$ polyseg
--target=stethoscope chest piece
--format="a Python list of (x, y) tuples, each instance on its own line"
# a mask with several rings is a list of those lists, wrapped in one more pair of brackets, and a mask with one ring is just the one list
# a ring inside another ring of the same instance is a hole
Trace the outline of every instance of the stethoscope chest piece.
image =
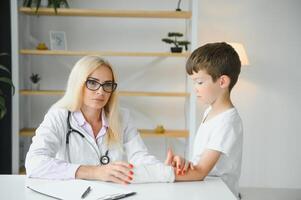
[(108, 149), (105, 154), (106, 155), (101, 156), (100, 161), (101, 164), (103, 165), (107, 165), (110, 161), (110, 159), (108, 155)]

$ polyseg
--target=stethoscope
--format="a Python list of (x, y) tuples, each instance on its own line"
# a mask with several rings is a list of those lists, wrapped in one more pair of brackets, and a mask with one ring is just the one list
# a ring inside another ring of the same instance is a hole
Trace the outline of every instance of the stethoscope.
[[(68, 129), (66, 137), (66, 145), (68, 150), (67, 151), (69, 160), (70, 162), (70, 157), (69, 142), (69, 138), (71, 133), (74, 132), (78, 134), (84, 139), (85, 139), (85, 136), (81, 132), (77, 130), (72, 128), (70, 122), (70, 117), (71, 113), (72, 112), (68, 111), (67, 124), (67, 129)], [(105, 153), (105, 155), (100, 156), (99, 160), (102, 165), (107, 165), (110, 161), (110, 159), (108, 155), (109, 151), (108, 149)], [(93, 148), (97, 154), (99, 158), (98, 152), (95, 148), (93, 144), (91, 144), (86, 138), (86, 140)]]

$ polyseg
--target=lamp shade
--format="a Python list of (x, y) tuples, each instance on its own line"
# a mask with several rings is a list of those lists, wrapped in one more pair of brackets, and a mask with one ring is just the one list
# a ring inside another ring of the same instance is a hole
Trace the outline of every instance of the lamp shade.
[(244, 47), (241, 43), (235, 43), (229, 42), (228, 44), (232, 46), (238, 54), (241, 62), (241, 65), (250, 65), (248, 57)]

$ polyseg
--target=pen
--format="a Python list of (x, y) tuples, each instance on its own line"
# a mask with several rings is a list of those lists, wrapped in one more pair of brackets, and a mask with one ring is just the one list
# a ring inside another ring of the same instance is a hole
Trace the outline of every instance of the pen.
[(91, 191), (91, 187), (89, 186), (84, 192), (81, 197), (82, 199), (86, 197), (90, 192)]
[(116, 200), (121, 199), (126, 197), (131, 196), (136, 194), (136, 192), (132, 192), (124, 194), (119, 194), (115, 196), (113, 196), (109, 198), (105, 199), (108, 200)]

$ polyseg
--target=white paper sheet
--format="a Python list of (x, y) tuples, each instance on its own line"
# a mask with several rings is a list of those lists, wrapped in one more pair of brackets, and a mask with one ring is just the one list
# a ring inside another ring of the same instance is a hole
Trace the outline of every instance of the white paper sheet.
[[(120, 194), (127, 194), (133, 192), (126, 189), (125, 186), (119, 185), (112, 183), (97, 181), (73, 180), (53, 180), (37, 179), (27, 178), (25, 183), (25, 187), (29, 187), (38, 192), (30, 191), (31, 192), (26, 192), (30, 197), (31, 193), (34, 197), (37, 197), (37, 192), (54, 197), (60, 199), (73, 200), (80, 199), (85, 190), (90, 186), (91, 190), (84, 200), (95, 200), (102, 197), (109, 195)], [(29, 190), (31, 189), (26, 189)]]

